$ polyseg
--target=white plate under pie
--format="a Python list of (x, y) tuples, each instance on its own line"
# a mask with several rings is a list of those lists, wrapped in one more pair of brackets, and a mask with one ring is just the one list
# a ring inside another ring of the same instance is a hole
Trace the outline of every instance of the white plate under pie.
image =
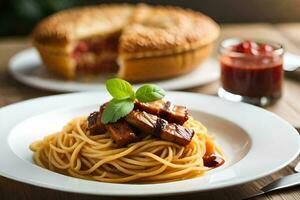
[(242, 103), (231, 102), (215, 97), (191, 93), (175, 92), (168, 92), (166, 97), (174, 103), (187, 106), (193, 116), (207, 127), (210, 133), (215, 135), (216, 141), (224, 152), (226, 161), (224, 165), (207, 173), (205, 176), (187, 180), (156, 184), (126, 184), (106, 183), (79, 179), (59, 174), (42, 168), (34, 164), (32, 160), (32, 153), (28, 147), (30, 143), (60, 129), (70, 120), (74, 117), (88, 114), (97, 109), (100, 104), (108, 100), (109, 96), (104, 92), (86, 92), (52, 96), (34, 99), (0, 108), (0, 156), (1, 160), (0, 169), (0, 175), (22, 182), (42, 187), (64, 191), (89, 194), (120, 196), (143, 196), (176, 194), (205, 191), (237, 185), (252, 181), (270, 174), (284, 167), (296, 158), (299, 153), (300, 142), (298, 133), (291, 125), (274, 114), (260, 108)]
[[(82, 78), (78, 78), (72, 81), (68, 81), (54, 74), (50, 73), (42, 63), (39, 56), (37, 52), (34, 48), (30, 48), (22, 51), (18, 53), (12, 57), (9, 63), (9, 69), (14, 78), (23, 83), (30, 86), (38, 88), (61, 92), (96, 91), (100, 91), (105, 89), (105, 82), (109, 77), (113, 77), (113, 75), (100, 75), (96, 77)], [(204, 62), (203, 62), (199, 68), (188, 74), (169, 79), (158, 81), (154, 81), (150, 83), (159, 84), (163, 89), (168, 90), (177, 90), (184, 89), (206, 84), (216, 80), (219, 78), (220, 74), (217, 60), (213, 58), (209, 58)], [(139, 87), (139, 84), (134, 84), (134, 87)]]

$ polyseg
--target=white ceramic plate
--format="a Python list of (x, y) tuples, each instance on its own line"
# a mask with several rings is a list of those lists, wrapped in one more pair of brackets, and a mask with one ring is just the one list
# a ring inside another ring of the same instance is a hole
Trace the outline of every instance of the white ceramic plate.
[[(105, 89), (105, 80), (114, 75), (103, 75), (92, 78), (78, 78), (73, 81), (67, 81), (61, 78), (54, 74), (50, 73), (42, 63), (37, 52), (34, 48), (29, 48), (18, 53), (12, 57), (9, 63), (9, 69), (14, 78), (23, 83), (33, 87), (55, 91), (64, 92), (89, 91), (100, 91)], [(213, 81), (217, 80), (219, 77), (219, 69), (217, 60), (213, 58), (209, 58), (197, 69), (191, 73), (174, 78), (158, 81), (154, 81), (150, 83), (159, 84), (163, 89), (168, 90), (177, 90), (184, 89), (206, 84)], [(139, 84), (134, 84), (134, 87), (139, 87)]]
[(55, 173), (37, 166), (32, 162), (32, 153), (28, 147), (30, 143), (62, 128), (65, 123), (74, 117), (88, 114), (97, 109), (100, 104), (108, 100), (109, 96), (105, 93), (77, 93), (45, 97), (14, 104), (0, 109), (0, 128), (1, 132), (0, 145), (0, 175), (23, 182), (43, 187), (65, 191), (88, 194), (122, 196), (142, 196), (176, 194), (200, 191), (204, 191), (236, 185), (254, 180), (270, 174), (286, 166), (298, 155), (300, 143), (299, 136), (296, 130), (284, 120), (275, 115), (260, 108), (245, 104), (226, 101), (216, 97), (190, 93), (168, 92), (167, 98), (176, 104), (186, 105), (194, 117), (204, 123), (208, 128), (209, 132), (216, 136), (216, 141), (223, 150), (226, 158), (226, 163), (222, 166), (209, 172), (205, 176), (188, 180), (157, 184), (115, 184), (84, 180), (70, 177)]

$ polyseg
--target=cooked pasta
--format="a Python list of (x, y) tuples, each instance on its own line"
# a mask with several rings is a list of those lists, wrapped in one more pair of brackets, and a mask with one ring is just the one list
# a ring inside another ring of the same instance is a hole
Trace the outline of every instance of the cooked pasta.
[(59, 173), (79, 178), (99, 181), (103, 182), (122, 183), (159, 183), (180, 180), (197, 177), (202, 175), (211, 168), (205, 166), (203, 158), (208, 155), (218, 154), (222, 157), (220, 150), (216, 147), (212, 137), (207, 134), (207, 129), (199, 122), (191, 118), (185, 122), (183, 126), (194, 130), (195, 134), (191, 142), (186, 146), (181, 146), (172, 142), (162, 140), (155, 137), (149, 136), (138, 142), (132, 143), (124, 147), (117, 147), (110, 136), (109, 132), (97, 135), (92, 135), (87, 128), (87, 117), (81, 117), (71, 120), (60, 132), (47, 136), (42, 140), (34, 142), (30, 145), (30, 149), (34, 152), (33, 158), (35, 163), (40, 166)]

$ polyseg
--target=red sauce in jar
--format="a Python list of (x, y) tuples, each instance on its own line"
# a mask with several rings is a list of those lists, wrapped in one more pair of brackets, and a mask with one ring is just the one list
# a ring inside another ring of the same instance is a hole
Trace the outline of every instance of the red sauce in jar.
[(281, 95), (283, 76), (283, 66), (282, 57), (274, 54), (274, 49), (272, 46), (248, 41), (244, 41), (239, 44), (229, 47), (229, 53), (221, 55), (220, 59), (221, 67), (221, 80), (223, 89), (231, 93), (249, 97), (270, 97), (279, 98)]

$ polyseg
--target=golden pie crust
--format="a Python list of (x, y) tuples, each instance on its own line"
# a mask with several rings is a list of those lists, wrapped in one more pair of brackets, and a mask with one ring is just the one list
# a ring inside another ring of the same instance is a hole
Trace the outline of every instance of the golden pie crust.
[(76, 67), (76, 62), (70, 55), (78, 42), (87, 38), (91, 38), (96, 37), (100, 38), (110, 34), (121, 33), (118, 45), (118, 56), (119, 70), (117, 74), (119, 77), (133, 82), (137, 82), (168, 78), (187, 73), (194, 69), (206, 58), (210, 55), (213, 41), (219, 36), (219, 26), (210, 18), (198, 12), (182, 8), (165, 6), (150, 6), (143, 4), (136, 5), (120, 4), (118, 5), (103, 5), (71, 9), (57, 13), (47, 18), (38, 24), (33, 33), (34, 44), (38, 51), (44, 63), (49, 69), (66, 78), (72, 79), (77, 76)]

